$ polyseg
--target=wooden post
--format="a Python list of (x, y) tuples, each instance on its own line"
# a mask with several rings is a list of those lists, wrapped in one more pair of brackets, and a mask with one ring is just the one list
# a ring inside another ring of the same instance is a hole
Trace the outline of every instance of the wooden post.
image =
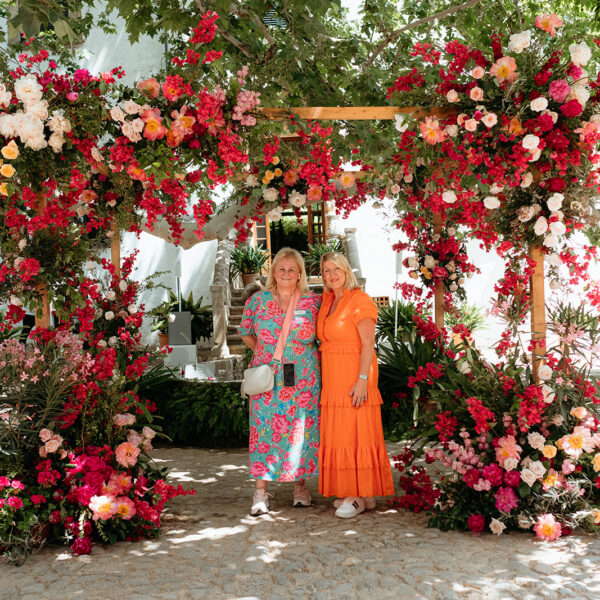
[[(39, 317), (40, 307), (36, 307), (35, 322), (35, 327), (48, 329), (50, 326), (51, 318), (47, 287), (44, 283), (37, 286), (37, 290), (41, 298), (41, 315)], [(38, 205), (36, 211), (36, 215), (39, 216), (43, 215), (47, 203), (45, 195), (43, 191), (39, 191), (37, 194)]]
[[(441, 330), (444, 326), (444, 283), (440, 280), (436, 285), (434, 297), (434, 317), (436, 326)], [(434, 235), (441, 235), (443, 225), (442, 216), (438, 213), (434, 213), (434, 227), (433, 229)]]
[(538, 383), (538, 369), (543, 364), (546, 352), (546, 327), (545, 304), (544, 271), (544, 254), (540, 245), (530, 246), (529, 253), (530, 259), (534, 261), (535, 265), (530, 280), (531, 325), (532, 353), (532, 367), (534, 380)]
[(115, 268), (115, 277), (120, 278), (120, 232), (117, 224), (114, 220), (111, 226), (112, 235), (111, 240), (111, 262)]

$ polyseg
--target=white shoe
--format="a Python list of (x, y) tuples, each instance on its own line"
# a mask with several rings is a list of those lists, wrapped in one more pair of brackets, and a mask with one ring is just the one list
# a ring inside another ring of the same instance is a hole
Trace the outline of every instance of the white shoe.
[(293, 494), (293, 507), (311, 507), (311, 497), (308, 491), (305, 486), (295, 486)]
[(253, 502), (250, 513), (251, 515), (255, 516), (268, 513), (269, 511), (269, 505), (268, 494), (265, 490), (261, 489), (257, 489), (254, 493)]
[(363, 498), (355, 497), (348, 497), (343, 500), (341, 505), (337, 509), (334, 516), (341, 518), (352, 518), (365, 511), (365, 502)]
[[(363, 498), (363, 499), (365, 503), (365, 510), (372, 510), (376, 508), (376, 502), (375, 498), (371, 497), (365, 497), (367, 498)], [(339, 498), (333, 501), (333, 507), (337, 509), (341, 506), (344, 501), (344, 499)]]

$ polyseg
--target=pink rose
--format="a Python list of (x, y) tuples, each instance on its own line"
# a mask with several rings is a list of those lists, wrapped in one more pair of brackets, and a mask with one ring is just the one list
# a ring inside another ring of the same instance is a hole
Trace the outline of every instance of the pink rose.
[(468, 519), (467, 524), (470, 530), (475, 533), (480, 533), (485, 527), (485, 518), (480, 514), (472, 514)]
[(118, 427), (126, 426), (130, 426), (134, 424), (137, 418), (132, 414), (128, 413), (122, 414), (116, 414), (113, 418), (114, 424)]
[(475, 101), (480, 101), (483, 99), (484, 95), (483, 90), (477, 86), (471, 89), (469, 94), (471, 99)]
[(117, 446), (115, 453), (117, 462), (125, 467), (134, 466), (137, 462), (137, 458), (140, 453), (141, 449), (129, 441), (128, 442), (124, 442)]
[(575, 465), (573, 464), (571, 460), (567, 459), (563, 461), (562, 465), (562, 469), (561, 469), (563, 474), (568, 475), (572, 473), (575, 469)]
[(307, 408), (311, 404), (313, 397), (311, 391), (305, 390), (298, 395), (297, 402), (298, 407), (303, 408)]
[(45, 447), (46, 451), (49, 453), (53, 453), (57, 451), (60, 445), (60, 442), (55, 438), (53, 438), (46, 442)]
[(273, 464), (277, 463), (277, 457), (273, 455), (268, 455), (266, 459), (267, 464)]
[(46, 442), (51, 439), (52, 435), (53, 437), (53, 432), (50, 430), (46, 428), (40, 430), (39, 435), (41, 441), (45, 443)]

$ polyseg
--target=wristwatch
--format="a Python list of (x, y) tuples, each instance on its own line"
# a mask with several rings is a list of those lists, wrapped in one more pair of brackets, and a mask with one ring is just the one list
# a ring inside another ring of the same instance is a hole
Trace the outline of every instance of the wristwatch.
[(357, 376), (361, 379), (369, 381), (368, 380), (368, 375), (364, 375), (360, 374)]

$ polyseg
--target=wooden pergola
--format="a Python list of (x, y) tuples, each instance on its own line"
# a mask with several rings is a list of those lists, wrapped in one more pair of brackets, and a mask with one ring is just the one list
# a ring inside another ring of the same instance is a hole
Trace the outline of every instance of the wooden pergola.
[[(347, 121), (370, 120), (394, 120), (397, 114), (408, 114), (417, 119), (422, 119), (428, 116), (444, 116), (449, 114), (447, 110), (440, 108), (425, 109), (421, 107), (406, 107), (382, 106), (380, 107), (304, 107), (284, 108), (261, 108), (260, 113), (269, 120), (284, 120), (293, 115), (308, 120), (338, 120)], [(546, 327), (544, 277), (544, 254), (540, 245), (529, 247), (529, 257), (534, 263), (533, 273), (530, 279), (531, 313), (531, 334), (534, 347), (532, 357), (534, 378), (537, 382), (537, 371), (544, 358), (546, 350)], [(444, 324), (444, 283), (438, 282), (434, 296), (434, 315), (436, 325), (441, 329)], [(113, 225), (111, 241), (111, 260), (118, 274), (120, 270), (120, 234), (117, 227)], [(36, 326), (48, 327), (50, 323), (50, 314), (48, 303), (47, 291), (42, 288), (43, 307), (41, 317), (36, 317)], [(442, 232), (443, 225), (441, 215), (434, 215), (434, 234)], [(39, 211), (43, 210), (45, 200), (41, 194)]]

